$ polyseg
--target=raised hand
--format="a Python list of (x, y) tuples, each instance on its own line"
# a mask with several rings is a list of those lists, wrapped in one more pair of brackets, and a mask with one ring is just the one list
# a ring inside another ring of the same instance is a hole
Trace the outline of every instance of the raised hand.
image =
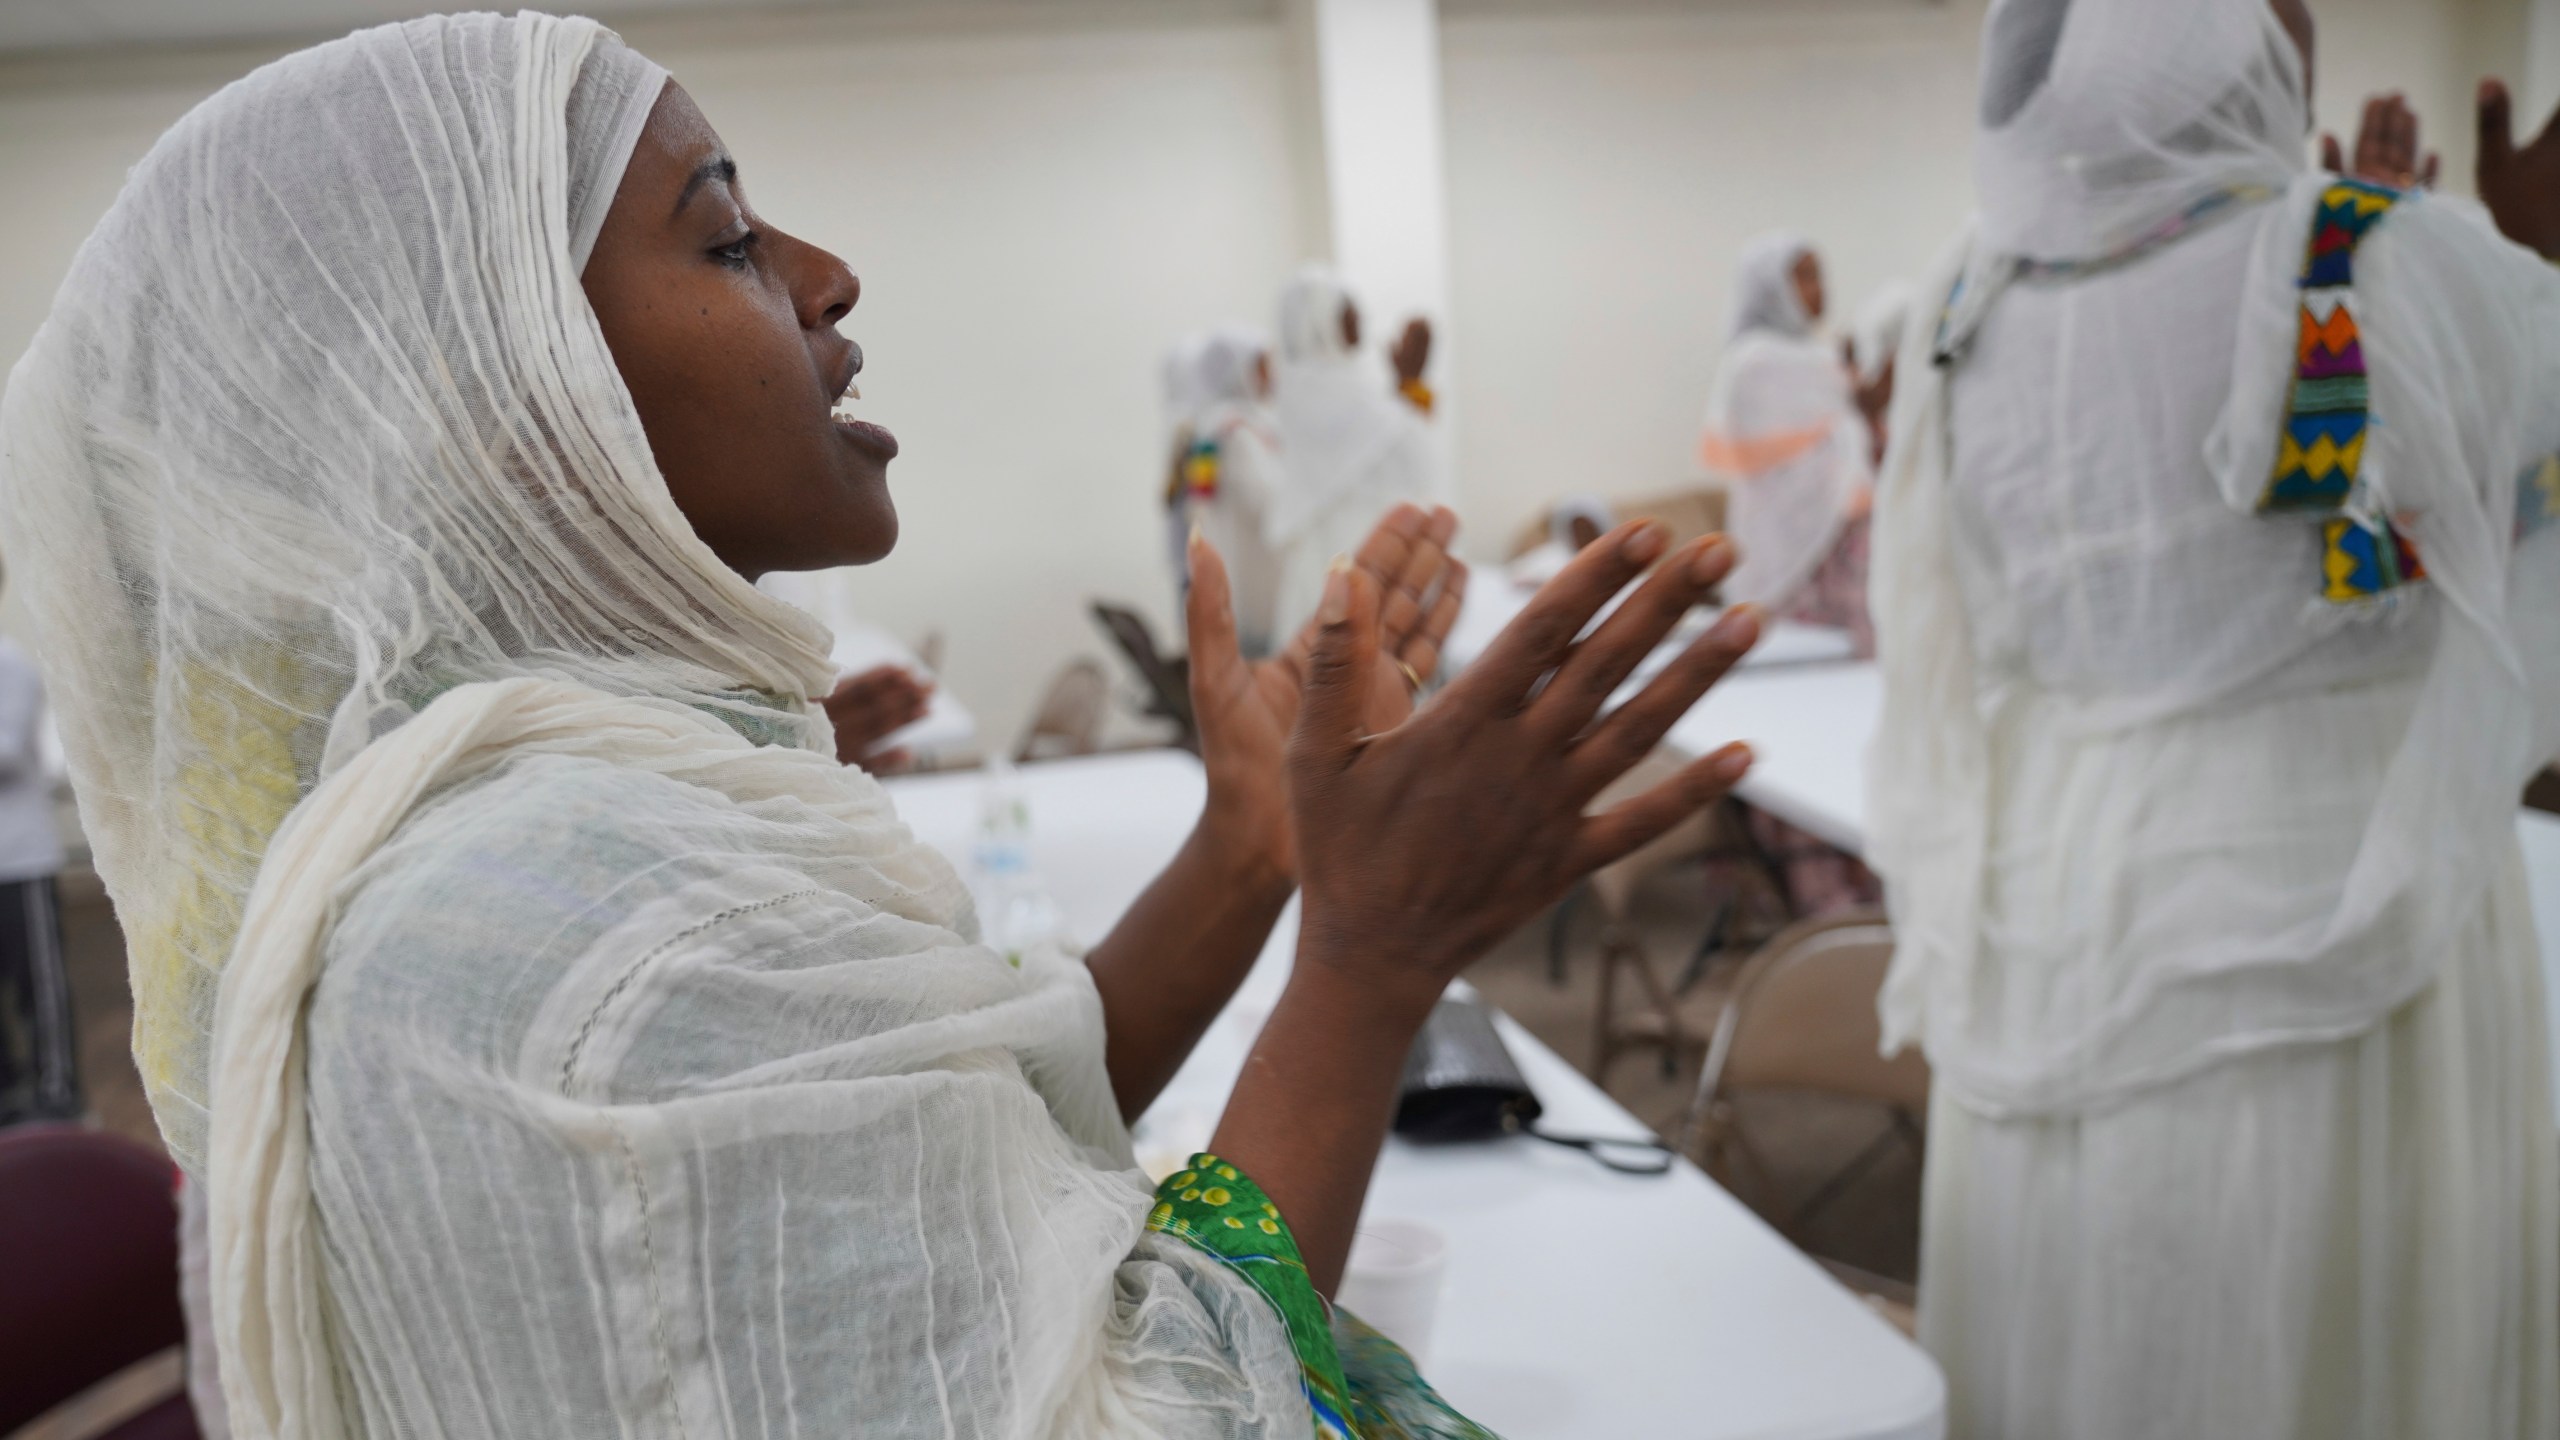
[[(1220, 846), (1277, 875), (1294, 878), (1298, 870), (1285, 773), (1286, 748), (1308, 677), (1318, 627), (1311, 621), (1278, 656), (1253, 664), (1240, 657), (1224, 560), (1196, 534), (1190, 548), (1192, 582), (1188, 602), (1191, 692), (1211, 798), (1202, 824)], [(1376, 685), (1369, 697), (1369, 720), (1379, 729), (1393, 728), (1411, 713), (1416, 689), (1437, 674), (1441, 648), (1463, 600), (1468, 569), (1447, 551), (1457, 523), (1453, 512), (1403, 505), (1386, 515), (1349, 562), (1383, 594)]]
[(2478, 194), (2504, 236), (2548, 258), (2560, 259), (2560, 111), (2555, 113), (2531, 142), (2520, 148), (2513, 141), (2510, 94), (2502, 82), (2491, 78), (2481, 84), (2478, 100), (2479, 138), (2476, 177)]
[(2363, 111), (2351, 166), (2345, 162), (2335, 135), (2322, 136), (2324, 169), (2395, 189), (2432, 188), (2440, 176), (2440, 156), (2421, 150), (2419, 119), (2402, 95), (2396, 92), (2368, 98)]
[(903, 750), (873, 753), (883, 739), (924, 717), (934, 686), (900, 666), (884, 665), (844, 679), (821, 702), (833, 727), (837, 759), (844, 765), (858, 765), (876, 774), (894, 773), (911, 759)]
[(1409, 384), (1419, 379), (1427, 367), (1433, 344), (1433, 331), (1428, 319), (1415, 317), (1409, 320), (1390, 349), (1389, 358), (1400, 386)]
[(1720, 535), (1681, 548), (1584, 639), (1576, 639), (1611, 597), (1664, 553), (1661, 528), (1639, 521), (1586, 548), (1456, 683), (1402, 725), (1382, 730), (1376, 723), (1380, 595), (1366, 572), (1338, 573), (1329, 583), (1305, 706), (1291, 746), (1291, 774), (1305, 904), (1300, 965), (1341, 968), (1401, 1003), (1427, 1009), (1450, 977), (1585, 876), (1647, 842), (1728, 789), (1748, 769), (1749, 752), (1737, 744), (1703, 757), (1657, 788), (1597, 816), (1584, 813), (1591, 800), (1653, 750), (1667, 729), (1757, 641), (1758, 615), (1746, 606), (1732, 611), (1623, 706), (1604, 716), (1602, 706), (1670, 630), (1730, 571), (1735, 551)]
[(1305, 907), (1296, 967), (1241, 1072), (1211, 1147), (1255, 1177), (1290, 1226), (1313, 1283), (1329, 1295), (1340, 1276), (1414, 1034), (1451, 976), (1594, 869), (1630, 852), (1729, 788), (1748, 768), (1748, 751), (1729, 745), (1647, 792), (1597, 815), (1585, 813), (1757, 639), (1758, 617), (1746, 607), (1729, 614), (1626, 704), (1603, 717), (1602, 705), (1669, 630), (1729, 572), (1735, 553), (1719, 536), (1680, 549), (1586, 638), (1577, 639), (1610, 598), (1664, 554), (1663, 532), (1641, 522), (1588, 545), (1457, 682), (1403, 723), (1382, 731), (1372, 722), (1382, 684), (1381, 590), (1366, 569), (1341, 570), (1329, 578), (1306, 696), (1289, 752)]

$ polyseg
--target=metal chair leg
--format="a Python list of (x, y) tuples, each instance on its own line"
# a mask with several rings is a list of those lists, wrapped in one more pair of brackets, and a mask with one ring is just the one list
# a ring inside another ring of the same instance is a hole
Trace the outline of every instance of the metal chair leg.
[(1571, 918), (1582, 893), (1578, 885), (1559, 901), (1552, 912), (1548, 940), (1549, 978), (1552, 987), (1561, 988), (1566, 982), (1566, 956)]

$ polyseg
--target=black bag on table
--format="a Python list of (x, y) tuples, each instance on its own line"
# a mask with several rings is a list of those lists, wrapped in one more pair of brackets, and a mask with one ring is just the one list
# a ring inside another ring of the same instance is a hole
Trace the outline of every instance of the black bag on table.
[(1417, 1037), (1404, 1068), (1393, 1129), (1401, 1136), (1426, 1144), (1486, 1141), (1518, 1133), (1583, 1151), (1608, 1168), (1630, 1174), (1657, 1175), (1669, 1171), (1673, 1150), (1657, 1141), (1558, 1135), (1536, 1127), (1544, 1109), (1494, 1025), (1491, 1010), (1476, 1000), (1443, 995)]

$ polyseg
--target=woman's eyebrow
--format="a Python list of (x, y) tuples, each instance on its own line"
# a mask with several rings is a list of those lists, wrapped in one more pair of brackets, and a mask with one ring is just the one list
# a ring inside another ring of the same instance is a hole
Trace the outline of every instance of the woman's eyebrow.
[(737, 168), (732, 158), (721, 153), (705, 161), (693, 170), (680, 191), (673, 208), (673, 215), (680, 215), (701, 186), (715, 179), (727, 184), (735, 184)]

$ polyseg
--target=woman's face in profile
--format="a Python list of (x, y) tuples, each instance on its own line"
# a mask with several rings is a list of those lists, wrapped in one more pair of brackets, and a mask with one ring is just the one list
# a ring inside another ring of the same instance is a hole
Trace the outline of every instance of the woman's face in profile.
[(1822, 268), (1816, 255), (1808, 250), (1798, 256), (1790, 272), (1790, 279), (1808, 322), (1819, 322), (1825, 315), (1826, 297)]
[(670, 81), (656, 103), (617, 190), (581, 280), (674, 500), (700, 538), (732, 569), (745, 576), (873, 562), (893, 548), (899, 527), (885, 472), (898, 444), (884, 428), (830, 414), (862, 365), (860, 348), (836, 330), (860, 298), (860, 281), (839, 258), (774, 228), (752, 211), (724, 145), (685, 92)]

